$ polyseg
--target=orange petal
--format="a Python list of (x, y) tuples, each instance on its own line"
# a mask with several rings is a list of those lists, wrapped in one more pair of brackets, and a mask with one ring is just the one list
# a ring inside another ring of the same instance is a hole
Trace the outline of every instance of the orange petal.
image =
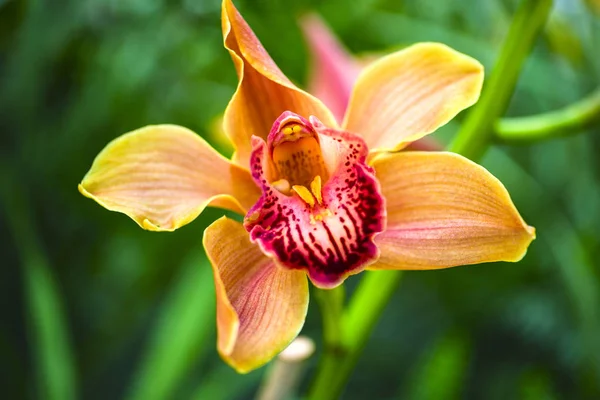
[(335, 119), (331, 113), (321, 101), (296, 87), (279, 69), (230, 0), (224, 0), (222, 10), (222, 24), (225, 48), (230, 52), (239, 77), (239, 85), (224, 114), (224, 130), (232, 141), (236, 150), (233, 161), (248, 168), (251, 147), (250, 138), (254, 135), (266, 139), (273, 122), (285, 111), (292, 111), (307, 118), (311, 115), (316, 116), (327, 125), (331, 127), (337, 126)]
[(444, 45), (435, 43), (421, 43), (384, 57), (373, 63), (364, 69), (354, 88), (343, 126), (345, 130), (362, 134), (371, 150), (398, 150), (410, 143), (432, 132), (449, 121), (459, 112), (475, 103), (479, 96), (483, 79), (483, 68), (479, 62)]
[(265, 364), (285, 348), (298, 334), (303, 326), (308, 306), (308, 282), (305, 274), (300, 271), (289, 270), (279, 267), (261, 252), (258, 246), (251, 243), (247, 233), (240, 223), (224, 217), (216, 221), (205, 230), (203, 241), (205, 249), (213, 267), (217, 299), (218, 350), (222, 358), (240, 373), (248, 372)]
[(96, 158), (91, 168), (79, 186), (80, 192), (110, 210), (125, 213), (144, 229), (156, 231), (172, 231), (190, 222), (198, 216), (206, 206), (211, 205), (226, 208), (244, 214), (261, 195), (247, 171), (233, 164), (214, 150), (200, 137), (186, 128), (172, 125), (158, 125), (145, 127), (126, 134), (109, 143)]
[(429, 152), (402, 152), (374, 158), (373, 164), (387, 202), (388, 222), (387, 229), (374, 239), (381, 251), (380, 259), (370, 269), (436, 269), (468, 264), (497, 261), (519, 261), (525, 254), (528, 246), (535, 237), (535, 229), (527, 226), (515, 208), (504, 186), (484, 168), (455, 153)]

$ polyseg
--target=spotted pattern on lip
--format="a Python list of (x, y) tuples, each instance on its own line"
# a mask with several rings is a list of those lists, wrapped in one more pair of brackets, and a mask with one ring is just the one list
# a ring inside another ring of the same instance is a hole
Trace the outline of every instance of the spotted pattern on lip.
[[(258, 137), (253, 138), (253, 149), (251, 159), (251, 172), (255, 181), (263, 191), (263, 195), (247, 214), (244, 224), (250, 234), (251, 240), (259, 244), (264, 252), (273, 257), (286, 268), (306, 270), (315, 285), (321, 287), (335, 287), (349, 275), (359, 272), (378, 257), (378, 250), (373, 241), (374, 236), (385, 228), (385, 204), (372, 169), (366, 163), (368, 149), (362, 139), (350, 133), (313, 125), (308, 120), (298, 117), (305, 124), (305, 129), (314, 133), (327, 164), (331, 169), (324, 172), (329, 176), (321, 188), (320, 201), (307, 202), (304, 197), (293, 192), (283, 193), (270, 184), (275, 180), (282, 178), (270, 157), (278, 148), (272, 149), (279, 127), (276, 120), (267, 143)], [(287, 116), (285, 112), (278, 121)], [(308, 180), (315, 178), (306, 174)]]

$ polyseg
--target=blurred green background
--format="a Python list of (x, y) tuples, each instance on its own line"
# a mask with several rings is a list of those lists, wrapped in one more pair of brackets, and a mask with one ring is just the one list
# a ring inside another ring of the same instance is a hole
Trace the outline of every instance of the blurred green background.
[[(236, 76), (228, 54), (221, 46), (220, 0), (0, 0), (0, 246), (0, 397), (8, 399), (242, 399), (254, 397), (265, 369), (238, 376), (217, 357), (215, 342), (215, 308), (212, 275), (201, 246), (202, 230), (223, 212), (210, 208), (195, 222), (171, 234), (145, 232), (125, 216), (107, 211), (77, 193), (77, 185), (104, 144), (123, 133), (151, 123), (177, 123), (195, 130), (226, 154), (231, 150), (214, 132), (214, 121), (224, 109), (236, 86)], [(540, 143), (495, 146), (482, 163), (504, 182), (526, 221), (537, 228), (538, 237), (522, 262), (489, 264), (438, 271), (407, 273), (371, 337), (345, 392), (344, 399), (600, 399), (600, 126)], [(306, 83), (309, 56), (296, 20), (304, 12), (316, 9), (353, 53), (384, 52), (419, 41), (441, 41), (480, 60), (490, 71), (518, 2), (511, 0), (329, 0), (266, 0), (253, 2), (240, 0), (235, 3), (280, 67), (296, 82)], [(521, 75), (507, 115), (522, 116), (561, 108), (591, 93), (600, 83), (600, 18), (591, 11), (594, 1), (557, 0), (549, 21)], [(303, 333), (321, 344), (319, 312), (313, 301)], [(444, 141), (452, 138), (464, 114), (436, 134)], [(312, 358), (301, 388), (306, 389), (318, 357)], [(350, 289), (361, 276), (348, 280)]]

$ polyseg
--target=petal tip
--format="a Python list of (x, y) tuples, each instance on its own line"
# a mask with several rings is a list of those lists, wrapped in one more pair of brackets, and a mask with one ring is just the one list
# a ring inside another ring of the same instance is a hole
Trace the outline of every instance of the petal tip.
[(168, 228), (162, 227), (158, 224), (155, 224), (150, 221), (146, 218), (142, 222), (140, 226), (144, 229), (150, 231), (174, 231), (174, 228)]
[(527, 253), (528, 249), (531, 244), (536, 238), (536, 230), (534, 227), (524, 224), (525, 235), (522, 241), (522, 248), (521, 252), (516, 253), (516, 256), (512, 259), (506, 260), (512, 262), (519, 262), (524, 258)]
[(535, 240), (536, 238), (536, 231), (535, 227), (534, 227), (527, 225), (526, 228), (525, 228), (531, 239), (531, 241)]
[(84, 186), (83, 187), (83, 182), (79, 184), (78, 185), (78, 191), (84, 196), (88, 198), (94, 199), (94, 196), (86, 190)]

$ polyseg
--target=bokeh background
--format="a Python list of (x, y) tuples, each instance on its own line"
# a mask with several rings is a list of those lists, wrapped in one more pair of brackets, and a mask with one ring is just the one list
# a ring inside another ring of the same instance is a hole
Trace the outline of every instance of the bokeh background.
[[(0, 0), (0, 249), (0, 397), (8, 399), (244, 399), (253, 397), (267, 368), (239, 376), (219, 359), (215, 346), (215, 309), (212, 276), (201, 246), (202, 230), (223, 212), (210, 208), (193, 223), (174, 233), (147, 233), (122, 214), (108, 212), (77, 193), (77, 185), (103, 146), (120, 134), (148, 124), (172, 122), (193, 129), (227, 155), (232, 151), (215, 126), (236, 86), (235, 72), (227, 52), (221, 47), (220, 0)], [(600, 125), (561, 138), (526, 144), (500, 144), (488, 152), (482, 163), (504, 182), (527, 222), (537, 228), (538, 237), (522, 262), (489, 264), (438, 271), (406, 273), (366, 347), (343, 399), (600, 399)], [(314, 0), (238, 0), (236, 4), (278, 64), (295, 82), (306, 83), (310, 57), (296, 19), (309, 10), (318, 11), (350, 51), (359, 54), (386, 52), (419, 41), (441, 41), (480, 60), (490, 71), (516, 8), (517, 0), (332, 0), (320, 3)], [(507, 115), (522, 116), (561, 108), (588, 95), (600, 85), (600, 22), (598, 1), (556, 0), (548, 23), (523, 69)], [(321, 345), (319, 312), (313, 301), (303, 333)], [(436, 134), (441, 141), (451, 140), (465, 113)], [(312, 357), (301, 389), (305, 391), (318, 357)], [(353, 277), (348, 284), (351, 289), (361, 277)]]

